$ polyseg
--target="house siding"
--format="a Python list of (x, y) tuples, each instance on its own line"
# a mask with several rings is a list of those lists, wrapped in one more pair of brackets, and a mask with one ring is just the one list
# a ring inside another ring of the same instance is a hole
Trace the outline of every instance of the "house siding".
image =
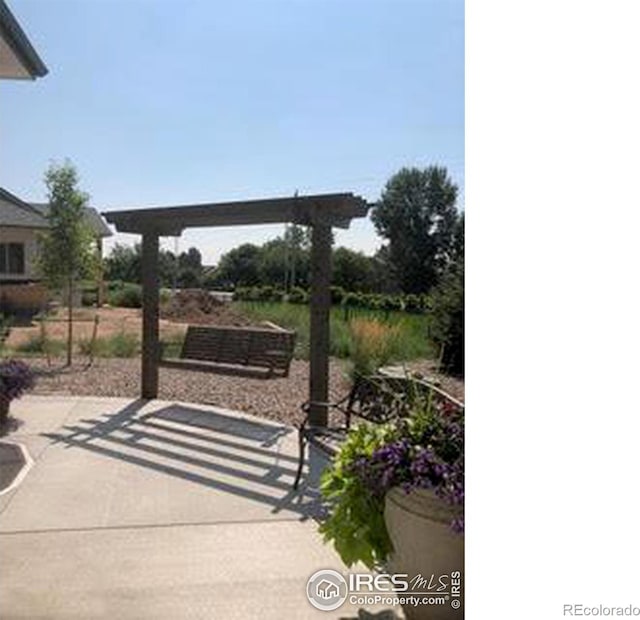
[(21, 243), (24, 245), (25, 267), (25, 274), (19, 274), (0, 273), (0, 282), (5, 282), (10, 283), (14, 282), (37, 281), (41, 279), (37, 272), (37, 260), (38, 246), (37, 233), (34, 229), (14, 227), (2, 227), (0, 230), (0, 243)]

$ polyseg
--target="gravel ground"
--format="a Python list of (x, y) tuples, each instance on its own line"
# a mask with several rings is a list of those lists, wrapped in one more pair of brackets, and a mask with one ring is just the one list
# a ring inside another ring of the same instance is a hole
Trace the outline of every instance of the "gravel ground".
[[(263, 379), (247, 378), (165, 368), (160, 368), (159, 399), (203, 403), (242, 411), (288, 424), (296, 424), (303, 418), (299, 408), (307, 398), (308, 384), (308, 362), (299, 360), (293, 360), (288, 378)], [(92, 367), (85, 369), (78, 363), (71, 370), (58, 367), (61, 362), (53, 362), (50, 370), (45, 360), (31, 358), (25, 361), (42, 372), (32, 393), (37, 394), (66, 394), (87, 396), (124, 397), (138, 398), (140, 389), (140, 358), (122, 359), (97, 358)], [(346, 366), (339, 361), (332, 361), (330, 372), (330, 391), (332, 400), (337, 400), (347, 392), (349, 385), (346, 375)]]
[[(159, 399), (210, 404), (241, 411), (287, 424), (296, 424), (303, 418), (299, 408), (307, 398), (309, 365), (307, 361), (293, 360), (288, 378), (260, 379), (230, 376), (165, 368), (160, 368)], [(65, 394), (86, 396), (127, 397), (135, 398), (139, 396), (140, 384), (140, 358), (119, 359), (97, 358), (92, 367), (85, 369), (79, 359), (72, 369), (61, 368), (62, 360), (54, 360), (49, 368), (45, 359), (31, 358), (25, 360), (40, 373), (33, 394)], [(332, 358), (330, 365), (330, 400), (335, 402), (348, 393), (349, 385), (346, 362)], [(460, 399), (464, 399), (464, 385), (461, 381), (438, 375), (442, 387)], [(409, 364), (411, 369), (433, 376), (433, 365), (427, 361)]]

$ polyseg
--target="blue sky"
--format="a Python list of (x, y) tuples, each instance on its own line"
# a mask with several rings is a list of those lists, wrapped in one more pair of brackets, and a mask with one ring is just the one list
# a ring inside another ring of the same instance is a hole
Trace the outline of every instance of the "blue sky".
[[(446, 165), (460, 189), (460, 207), (464, 202), (464, 3), (457, 0), (277, 0), (221, 2), (198, 0), (8, 0), (11, 8), (47, 65), (51, 73), (37, 82), (0, 82), (0, 184), (27, 200), (44, 200), (43, 172), (51, 160), (71, 159), (80, 172), (82, 188), (91, 195), (91, 203), (100, 210), (287, 195), (351, 190), (372, 201), (378, 198), (387, 179), (402, 166)], [(260, 243), (282, 232), (282, 225), (244, 228), (188, 230), (180, 240), (180, 250), (196, 244), (207, 263), (215, 262), (221, 253), (245, 241)], [(382, 243), (369, 221), (359, 221), (337, 236), (337, 243), (371, 253)], [(120, 235), (115, 240), (130, 242), (136, 238)]]

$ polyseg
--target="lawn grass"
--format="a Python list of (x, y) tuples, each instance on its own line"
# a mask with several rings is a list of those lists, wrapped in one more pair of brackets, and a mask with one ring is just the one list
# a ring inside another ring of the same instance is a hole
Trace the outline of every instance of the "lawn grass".
[[(428, 319), (427, 315), (410, 314), (402, 312), (390, 312), (360, 309), (350, 309), (334, 306), (331, 311), (331, 330), (330, 353), (333, 357), (344, 358), (352, 357), (354, 345), (349, 325), (354, 318), (363, 318), (378, 321), (393, 326), (397, 326), (397, 336), (393, 345), (392, 361), (407, 361), (420, 358), (429, 358), (434, 356), (434, 348), (428, 339)], [(270, 321), (297, 332), (297, 339), (295, 357), (303, 359), (309, 359), (309, 306), (287, 303), (235, 301), (234, 305), (242, 312), (255, 321)]]

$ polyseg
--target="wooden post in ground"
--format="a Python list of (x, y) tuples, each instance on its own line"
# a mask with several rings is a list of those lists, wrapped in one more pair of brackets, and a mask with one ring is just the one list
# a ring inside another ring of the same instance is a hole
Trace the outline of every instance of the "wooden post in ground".
[(332, 243), (332, 233), (330, 224), (315, 222), (312, 227), (311, 272), (310, 325), (310, 372), (309, 395), (310, 404), (309, 423), (314, 426), (326, 426), (328, 418), (329, 378), (330, 320), (331, 247)]
[(142, 363), (141, 394), (142, 398), (151, 399), (157, 398), (159, 373), (158, 369), (159, 341), (159, 287), (158, 268), (159, 238), (156, 232), (144, 232), (142, 236), (142, 304), (143, 308), (142, 343)]
[(104, 304), (104, 276), (103, 253), (103, 243), (101, 237), (97, 236), (96, 239), (96, 250), (98, 261), (98, 274), (96, 307), (101, 308)]
[(70, 367), (72, 364), (73, 336), (73, 293), (74, 289), (73, 285), (74, 283), (72, 274), (70, 274), (68, 278), (67, 287), (67, 296), (68, 314), (67, 321), (68, 325), (67, 354), (67, 360), (66, 365)]

